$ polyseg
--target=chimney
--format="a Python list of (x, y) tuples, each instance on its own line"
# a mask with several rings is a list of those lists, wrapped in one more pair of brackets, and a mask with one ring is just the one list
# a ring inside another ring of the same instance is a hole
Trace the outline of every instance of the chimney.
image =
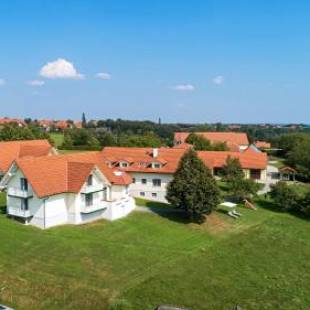
[(153, 158), (159, 157), (158, 156), (158, 148), (153, 148), (153, 153), (152, 151)]

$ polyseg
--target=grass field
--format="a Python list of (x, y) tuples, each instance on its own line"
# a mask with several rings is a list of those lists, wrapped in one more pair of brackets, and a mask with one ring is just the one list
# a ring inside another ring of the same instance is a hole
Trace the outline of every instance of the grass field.
[[(201, 225), (190, 224), (180, 218), (166, 218), (151, 214), (134, 212), (126, 218), (112, 223), (103, 221), (81, 226), (64, 226), (44, 231), (7, 219), (4, 214), (0, 215), (0, 303), (5, 303), (19, 309), (113, 309), (150, 310), (159, 304), (176, 304), (190, 307), (194, 310), (207, 309), (231, 310), (234, 305), (238, 304), (244, 309), (310, 309), (310, 251), (309, 222), (288, 214), (274, 212), (260, 207), (258, 211), (242, 209), (243, 217), (235, 221), (219, 211), (213, 214), (205, 224)], [(4, 205), (3, 198), (0, 204)]]
[(56, 147), (58, 147), (62, 145), (64, 138), (64, 137), (63, 133), (59, 132), (59, 133), (52, 132), (54, 133), (50, 133), (51, 138), (54, 142)]

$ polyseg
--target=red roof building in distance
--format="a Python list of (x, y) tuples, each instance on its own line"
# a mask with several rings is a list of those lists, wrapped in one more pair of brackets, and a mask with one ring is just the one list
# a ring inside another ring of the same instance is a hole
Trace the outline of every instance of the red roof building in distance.
[(271, 143), (264, 141), (257, 141), (256, 140), (255, 145), (258, 149), (264, 150), (272, 148), (271, 147)]
[(25, 124), (24, 120), (15, 118), (0, 118), (0, 126), (4, 126), (3, 125), (12, 123), (16, 124), (20, 127), (22, 127), (26, 126), (26, 122)]
[(55, 122), (54, 125), (55, 129), (60, 130), (64, 130), (71, 127), (69, 123), (65, 120), (59, 120)]
[(46, 129), (48, 129), (52, 127), (54, 123), (54, 121), (53, 120), (45, 119), (41, 119), (43, 120), (38, 120), (38, 125), (43, 128)]
[[(195, 134), (199, 135), (210, 141), (212, 143), (226, 143), (228, 147), (231, 151), (236, 151), (237, 147), (239, 147), (239, 151), (247, 148), (249, 144), (248, 138), (246, 134), (247, 133), (233, 132), (195, 132)], [(187, 138), (190, 134), (189, 132), (175, 132), (174, 137), (174, 143), (175, 145), (179, 145), (185, 143)]]
[(43, 156), (56, 154), (56, 152), (52, 145), (46, 140), (25, 140), (21, 141), (16, 141), (0, 142), (0, 175), (4, 175), (14, 161), (20, 158), (38, 157)]

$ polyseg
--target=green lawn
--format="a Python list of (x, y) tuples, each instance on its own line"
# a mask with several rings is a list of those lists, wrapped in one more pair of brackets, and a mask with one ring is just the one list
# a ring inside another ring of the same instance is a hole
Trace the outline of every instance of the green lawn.
[(126, 218), (112, 223), (103, 221), (81, 226), (64, 226), (44, 231), (7, 219), (4, 214), (0, 214), (0, 303), (5, 303), (19, 309), (113, 309), (150, 310), (159, 304), (176, 304), (190, 307), (194, 310), (207, 309), (231, 310), (234, 305), (238, 304), (244, 309), (310, 309), (310, 251), (309, 222), (285, 213), (279, 213), (260, 208), (256, 211), (240, 209), (244, 216), (235, 221), (219, 211), (213, 214), (206, 223), (201, 226), (187, 223), (184, 219), (163, 217), (151, 214), (134, 212)]
[(50, 133), (51, 138), (54, 142), (56, 147), (58, 147), (62, 145), (64, 138), (64, 137), (63, 133), (59, 132), (60, 133)]

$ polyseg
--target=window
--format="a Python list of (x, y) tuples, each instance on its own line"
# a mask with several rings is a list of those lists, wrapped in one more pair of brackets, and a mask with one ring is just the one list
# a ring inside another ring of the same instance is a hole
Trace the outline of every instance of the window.
[(133, 183), (136, 183), (136, 179), (134, 178), (132, 178)]
[(28, 189), (28, 182), (26, 178), (21, 178), (20, 181), (21, 190), (27, 191)]
[(141, 183), (143, 184), (147, 184), (147, 179), (141, 179)]
[(121, 162), (120, 165), (120, 167), (128, 167), (128, 163), (126, 162)]
[(104, 187), (103, 189), (102, 196), (102, 200), (106, 201), (107, 199), (107, 187)]
[(21, 210), (25, 211), (29, 209), (28, 203), (28, 199), (22, 199), (21, 202)]
[(161, 185), (161, 179), (153, 179), (152, 182), (154, 187), (160, 187)]
[(152, 193), (152, 197), (155, 197), (153, 198), (157, 197), (157, 193)]
[(223, 171), (223, 168), (217, 167), (215, 167), (213, 171), (214, 171), (214, 175), (217, 176), (221, 176)]
[(250, 178), (255, 180), (260, 179), (261, 179), (261, 170), (257, 169), (251, 169), (250, 172)]
[(144, 197), (145, 196), (145, 192), (140, 192), (140, 196)]
[(159, 168), (162, 166), (158, 163), (153, 163), (153, 168)]
[(92, 186), (93, 184), (93, 176), (91, 175), (89, 175), (87, 180), (87, 184), (88, 186)]
[(91, 193), (89, 193), (85, 195), (85, 205), (88, 206), (92, 206), (93, 204), (93, 194)]

